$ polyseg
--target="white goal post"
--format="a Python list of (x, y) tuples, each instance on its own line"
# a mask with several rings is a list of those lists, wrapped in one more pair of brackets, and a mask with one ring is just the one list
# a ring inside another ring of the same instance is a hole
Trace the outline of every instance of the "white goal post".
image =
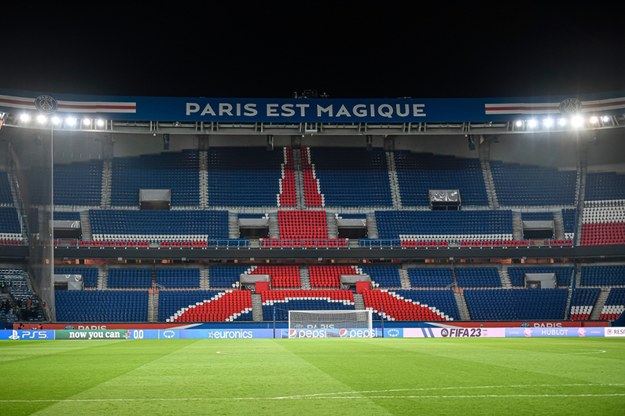
[(373, 331), (372, 322), (372, 310), (289, 310), (288, 326), (290, 338), (331, 337), (371, 337), (375, 336)]

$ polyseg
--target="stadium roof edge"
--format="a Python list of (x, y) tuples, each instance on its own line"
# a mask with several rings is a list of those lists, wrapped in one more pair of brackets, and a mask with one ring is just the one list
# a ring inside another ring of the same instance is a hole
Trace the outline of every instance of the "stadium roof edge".
[[(4, 112), (3, 124), (17, 127), (42, 128), (55, 127), (71, 129), (132, 133), (210, 134), (218, 133), (291, 135), (296, 134), (382, 134), (386, 135), (453, 134), (497, 134), (567, 130), (571, 128), (596, 129), (621, 127), (625, 125), (625, 91), (577, 96), (490, 98), (425, 98), (364, 99), (306, 98), (215, 98), (111, 96), (76, 95), (0, 90), (0, 111)], [(87, 119), (86, 126), (75, 125), (78, 119)], [(64, 126), (63, 118), (74, 120)], [(100, 120), (97, 125), (88, 120)]]

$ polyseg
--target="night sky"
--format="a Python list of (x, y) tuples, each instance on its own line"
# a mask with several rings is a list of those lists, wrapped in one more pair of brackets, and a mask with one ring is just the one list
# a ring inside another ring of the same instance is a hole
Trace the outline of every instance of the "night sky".
[[(99, 3), (79, 3), (74, 6), (15, 4), (3, 5), (0, 39), (4, 48), (0, 55), (0, 89), (111, 95), (238, 97), (292, 97), (294, 92), (312, 88), (336, 98), (359, 97), (399, 97), (432, 98), (555, 95), (574, 95), (580, 93), (625, 91), (625, 23), (613, 2), (558, 2), (536, 1), (492, 3), (444, 1), (440, 2), (336, 1), (251, 2), (229, 1), (200, 8), (184, 1), (155, 3), (148, 9)], [(93, 10), (95, 4), (106, 9)]]

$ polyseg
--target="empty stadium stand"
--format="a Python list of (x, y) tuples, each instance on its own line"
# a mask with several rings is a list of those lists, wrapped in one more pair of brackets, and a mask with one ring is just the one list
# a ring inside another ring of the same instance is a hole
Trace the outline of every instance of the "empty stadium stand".
[(475, 206), (488, 206), (488, 200), (481, 165), (479, 159), (466, 159), (449, 156), (435, 155), (427, 153), (413, 153), (406, 151), (395, 151), (394, 155), (398, 181), (401, 194), (401, 199), (404, 206), (430, 206), (429, 190), (452, 190), (456, 189), (460, 191), (462, 205)]
[(577, 177), (577, 171), (567, 171), (544, 167), (524, 165), (495, 161), (491, 161), (490, 166), (499, 202), (503, 206), (563, 206), (575, 204)]
[(144, 155), (137, 157), (117, 157), (112, 159), (112, 172), (111, 205), (116, 206), (139, 206), (139, 189), (166, 189), (171, 190), (171, 206), (197, 206), (199, 202), (199, 157), (197, 151), (177, 152), (163, 153), (155, 155)]
[(264, 148), (242, 147), (216, 147), (207, 151), (207, 170), (208, 204), (213, 207), (276, 207), (280, 193), (281, 166), (285, 158), (281, 151), (268, 151)]
[[(318, 180), (319, 187), (326, 207), (369, 207), (392, 206), (392, 201), (385, 153), (379, 149), (368, 150), (355, 148), (308, 148), (315, 176)], [(314, 186), (314, 182), (310, 179), (309, 183)]]

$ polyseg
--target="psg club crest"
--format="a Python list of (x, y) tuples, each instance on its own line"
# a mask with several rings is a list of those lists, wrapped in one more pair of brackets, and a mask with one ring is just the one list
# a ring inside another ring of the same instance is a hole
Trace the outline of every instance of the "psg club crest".
[(566, 114), (572, 114), (580, 112), (582, 108), (582, 104), (580, 100), (576, 98), (567, 98), (560, 103), (560, 112)]
[(45, 113), (52, 113), (56, 112), (57, 108), (57, 103), (56, 99), (48, 95), (41, 95), (35, 98), (35, 105), (38, 110)]

